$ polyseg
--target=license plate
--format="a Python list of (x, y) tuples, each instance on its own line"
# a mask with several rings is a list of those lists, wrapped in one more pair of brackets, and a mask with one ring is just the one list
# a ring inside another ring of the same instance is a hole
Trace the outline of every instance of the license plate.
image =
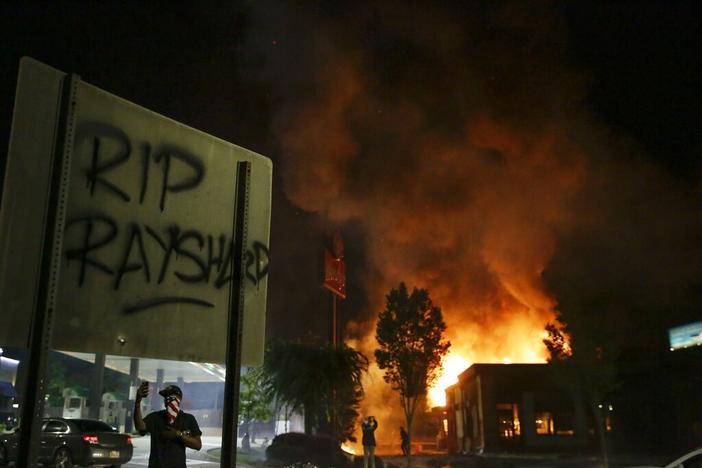
[(109, 452), (109, 457), (112, 458), (118, 458), (120, 456), (120, 452), (114, 450)]

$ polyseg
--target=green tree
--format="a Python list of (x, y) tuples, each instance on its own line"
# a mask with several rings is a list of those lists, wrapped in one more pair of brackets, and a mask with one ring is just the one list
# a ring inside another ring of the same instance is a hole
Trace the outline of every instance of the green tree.
[(273, 393), (266, 386), (262, 368), (249, 368), (246, 373), (241, 376), (241, 385), (239, 412), (240, 423), (246, 427), (245, 431), (249, 433), (252, 442), (255, 440), (255, 435), (250, 427), (252, 422), (267, 420), (275, 414), (271, 407), (273, 399)]
[(327, 344), (322, 345), (290, 342), (275, 342), (269, 345), (264, 361), (264, 370), (267, 388), (274, 394), (279, 404), (283, 404), (292, 410), (302, 411), (305, 417), (305, 433), (328, 433), (340, 441), (354, 440), (353, 433), (358, 415), (358, 409), (363, 393), (361, 379), (368, 366), (368, 360), (364, 355), (344, 344), (334, 346)]
[[(442, 357), (446, 355), (451, 343), (443, 337), (446, 327), (442, 317), (441, 309), (433, 304), (427, 290), (414, 288), (409, 295), (405, 284), (401, 283), (397, 289), (392, 289), (386, 297), (386, 307), (379, 315), (376, 331), (376, 338), (380, 348), (375, 351), (375, 356), (380, 369), (384, 370), (384, 380), (388, 383), (399, 393), (400, 403), (404, 413), (411, 445), (412, 423), (418, 403), (437, 378), (437, 372), (440, 368)], [(407, 454), (409, 465), (412, 453)]]
[(48, 397), (49, 395), (48, 402), (49, 406), (59, 407), (63, 407), (64, 401), (63, 390), (69, 386), (67, 376), (68, 372), (66, 366), (61, 362), (55, 359), (49, 359), (47, 365), (47, 385), (46, 390)]

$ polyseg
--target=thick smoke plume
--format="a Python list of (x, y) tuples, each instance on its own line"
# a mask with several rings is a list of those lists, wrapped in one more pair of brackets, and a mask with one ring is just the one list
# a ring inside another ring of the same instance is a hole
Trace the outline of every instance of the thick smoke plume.
[[(275, 118), (285, 193), (294, 204), (338, 226), (354, 221), (365, 230), (369, 275), (365, 285), (371, 309), (360, 312), (347, 331), (354, 343), (370, 356), (374, 347), (375, 318), (384, 305), (384, 295), (401, 281), (413, 286), (428, 288), (434, 301), (442, 307), (453, 351), (471, 362), (543, 362), (546, 354), (541, 341), (545, 324), (557, 316), (560, 299), (551, 284), (576, 297), (579, 286), (602, 292), (597, 279), (605, 266), (578, 257), (583, 246), (592, 255), (603, 244), (611, 251), (631, 252), (626, 272), (644, 264), (646, 243), (671, 248), (678, 235), (652, 230), (657, 237), (649, 238), (649, 219), (625, 216), (633, 206), (645, 206), (682, 230), (691, 228), (676, 215), (685, 210), (685, 200), (657, 169), (632, 156), (633, 146), (610, 135), (586, 110), (587, 75), (569, 64), (568, 35), (557, 6), (542, 2), (514, 8), (508, 3), (486, 2), (465, 7), (428, 7), (403, 3), (401, 8), (360, 4), (337, 9), (320, 6), (314, 11), (291, 10), (277, 32), (271, 70), (280, 81), (283, 109)], [(396, 443), (400, 411), (379, 414), (393, 396), (376, 370), (372, 372), (366, 411), (386, 417), (387, 437)], [(302, 33), (310, 20), (316, 24), (314, 32)], [(593, 242), (589, 235), (610, 239), (603, 243)], [(673, 264), (669, 257), (661, 253), (659, 260)], [(631, 248), (630, 237), (642, 241)], [(549, 269), (556, 257), (558, 270)], [(690, 278), (697, 267), (683, 273)]]
[[(276, 122), (283, 159), (284, 189), (294, 204), (340, 225), (352, 219), (361, 223), (368, 234), (366, 249), (375, 269), (381, 275), (366, 286), (375, 310), (367, 312), (369, 320), (383, 305), (383, 295), (402, 280), (411, 286), (428, 287), (436, 303), (441, 304), (455, 350), (471, 360), (498, 360), (533, 361), (544, 358), (540, 343), (544, 323), (554, 318), (556, 300), (543, 284), (542, 275), (556, 247), (556, 231), (573, 222), (571, 203), (586, 178), (585, 157), (573, 139), (575, 111), (568, 106), (579, 99), (579, 84), (572, 73), (554, 67), (559, 52), (550, 21), (520, 16), (508, 10), (481, 13), (461, 24), (444, 11), (413, 12), (405, 18), (395, 12), (375, 10), (375, 14), (354, 19), (335, 19), (328, 33), (314, 41), (315, 54), (308, 94), (293, 102)], [(501, 33), (485, 43), (485, 19)], [(372, 319), (359, 327), (362, 335), (372, 331)], [(362, 37), (375, 24), (369, 40)]]

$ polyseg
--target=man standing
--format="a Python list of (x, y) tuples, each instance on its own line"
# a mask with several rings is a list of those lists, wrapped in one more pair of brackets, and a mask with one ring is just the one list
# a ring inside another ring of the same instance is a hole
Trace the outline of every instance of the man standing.
[(151, 436), (151, 448), (148, 468), (186, 468), (185, 447), (197, 450), (201, 449), (201, 432), (194, 416), (180, 410), (180, 405), (183, 397), (181, 389), (174, 385), (168, 386), (158, 393), (164, 398), (164, 410), (153, 412), (142, 418), (140, 403), (143, 398), (148, 396), (149, 391), (148, 382), (143, 382), (137, 392), (134, 411), (134, 426), (142, 435), (148, 432)]
[(376, 443), (374, 433), (378, 426), (377, 420), (373, 416), (369, 416), (362, 422), (362, 443), (364, 451), (364, 468), (368, 468), (368, 462), (370, 458), (372, 468), (375, 468), (375, 455), (374, 455)]

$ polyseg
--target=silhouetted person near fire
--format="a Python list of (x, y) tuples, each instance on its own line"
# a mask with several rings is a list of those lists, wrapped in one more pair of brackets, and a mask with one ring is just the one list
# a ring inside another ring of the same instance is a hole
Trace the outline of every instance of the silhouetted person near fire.
[(133, 417), (135, 427), (141, 434), (150, 433), (151, 437), (151, 447), (148, 468), (186, 468), (185, 447), (200, 451), (202, 446), (200, 429), (194, 416), (180, 410), (180, 405), (183, 396), (180, 388), (174, 385), (168, 386), (158, 393), (164, 398), (164, 410), (153, 412), (142, 418), (141, 409), (141, 400), (149, 395), (148, 382), (143, 382), (137, 392)]
[(364, 468), (368, 468), (368, 462), (370, 458), (370, 468), (375, 468), (375, 452), (376, 442), (374, 433), (378, 426), (377, 421), (374, 416), (369, 416), (362, 421), (362, 442), (364, 454)]
[(405, 429), (404, 427), (400, 427), (401, 446), (402, 452), (405, 456), (409, 455), (409, 445), (410, 447), (409, 435)]

